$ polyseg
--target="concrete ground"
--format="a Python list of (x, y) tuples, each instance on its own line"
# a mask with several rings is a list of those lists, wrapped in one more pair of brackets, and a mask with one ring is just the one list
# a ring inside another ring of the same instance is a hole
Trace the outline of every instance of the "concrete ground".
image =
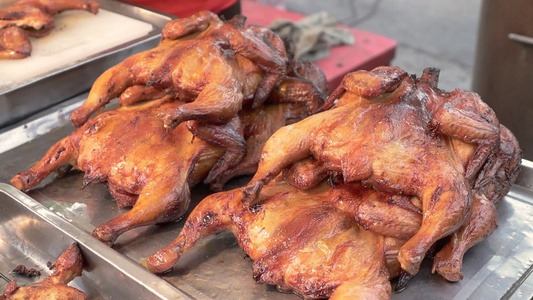
[(396, 56), (392, 64), (401, 67), (410, 73), (420, 75), (425, 67), (436, 67), (441, 69), (439, 87), (445, 90), (453, 90), (454, 88), (471, 89), (471, 85), (481, 4), (482, 0), (449, 0), (445, 1), (435, 0), (335, 0), (267, 0), (269, 1), (284, 2), (286, 9), (305, 14), (311, 14), (322, 10), (326, 11), (341, 23), (394, 39), (398, 42)]

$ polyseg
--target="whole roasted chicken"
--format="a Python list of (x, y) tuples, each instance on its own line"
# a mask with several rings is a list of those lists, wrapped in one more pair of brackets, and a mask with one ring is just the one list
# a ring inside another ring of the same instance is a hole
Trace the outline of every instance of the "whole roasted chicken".
[[(190, 188), (203, 180), (219, 161), (234, 161), (236, 152), (195, 137), (191, 132), (206, 131), (220, 138), (226, 137), (231, 139), (236, 129), (230, 124), (196, 128), (193, 121), (182, 123), (172, 130), (166, 129), (160, 116), (161, 111), (185, 104), (168, 96), (159, 100), (147, 102), (133, 106), (125, 106), (100, 114), (51, 147), (44, 157), (31, 168), (15, 176), (10, 182), (19, 189), (27, 190), (35, 186), (52, 172), (66, 165), (70, 165), (85, 172), (84, 185), (94, 182), (106, 182), (110, 192), (120, 208), (134, 206), (131, 210), (116, 218), (95, 228), (92, 235), (108, 244), (113, 244), (118, 236), (129, 229), (149, 224), (166, 222), (179, 219), (188, 207), (190, 199)], [(244, 147), (248, 149), (244, 158), (237, 154), (237, 160), (242, 164), (223, 167), (218, 175), (209, 182), (216, 188), (221, 188), (225, 182), (234, 176), (254, 173), (262, 147), (268, 137), (280, 127), (308, 116), (305, 104), (280, 103), (264, 105), (254, 110), (242, 112), (242, 135), (246, 138)]]
[[(305, 298), (318, 299), (330, 297), (334, 299), (363, 299), (370, 296), (376, 299), (387, 299), (392, 291), (388, 278), (399, 275), (400, 267), (396, 259), (399, 248), (409, 236), (415, 233), (420, 225), (421, 215), (413, 205), (405, 209), (391, 202), (409, 203), (409, 198), (405, 196), (395, 196), (362, 187), (359, 183), (341, 184), (332, 188), (326, 181), (307, 191), (298, 190), (280, 177), (263, 189), (260, 195), (261, 203), (250, 210), (242, 205), (242, 188), (211, 195), (202, 200), (189, 216), (176, 240), (147, 259), (145, 263), (150, 271), (160, 273), (167, 271), (178, 261), (182, 254), (191, 248), (201, 239), (209, 235), (227, 231), (234, 233), (239, 244), (253, 261), (253, 277), (257, 282), (276, 285), (279, 290), (297, 293)], [(366, 229), (357, 223), (355, 214), (362, 220), (382, 219), (387, 221), (375, 226), (384, 228), (391, 236), (387, 237)]]
[[(253, 272), (255, 281), (276, 285), (280, 290), (293, 291), (307, 298), (356, 299), (390, 299), (390, 278), (401, 276), (400, 284), (405, 285), (410, 275), (402, 272), (398, 254), (404, 245), (418, 233), (423, 225), (423, 203), (419, 197), (389, 193), (367, 188), (359, 181), (344, 183), (342, 173), (330, 170), (315, 158), (309, 157), (296, 162), (284, 169), (282, 174), (261, 189), (256, 204), (249, 208), (242, 207), (243, 188), (215, 194), (206, 198), (193, 210), (176, 240), (143, 261), (151, 272), (160, 273), (167, 271), (180, 259), (181, 255), (206, 236), (228, 230), (234, 233), (239, 244), (254, 261)], [(464, 254), (470, 248), (486, 238), (496, 229), (497, 217), (495, 206), (510, 189), (518, 174), (522, 154), (515, 136), (501, 124), (497, 150), (490, 154), (472, 180), (469, 193), (472, 197), (473, 206), (465, 208), (467, 217), (463, 225), (453, 232), (444, 247), (438, 251), (434, 259), (433, 270), (452, 282), (462, 278), (461, 268)], [(477, 149), (477, 145), (450, 138), (446, 141), (452, 156), (466, 169)]]
[[(403, 245), (398, 258), (404, 270), (411, 274), (416, 274), (427, 251), (436, 241), (451, 234), (464, 225), (470, 215), (473, 199), (471, 183), (489, 156), (498, 150), (500, 142), (500, 125), (493, 111), (475, 93), (459, 90), (445, 92), (437, 88), (438, 70), (427, 68), (419, 79), (412, 78), (402, 69), (395, 67), (380, 67), (370, 71), (358, 71), (347, 75), (337, 90), (332, 93), (326, 102), (325, 109), (337, 99), (337, 103), (330, 109), (277, 131), (267, 142), (264, 148), (257, 172), (244, 191), (243, 201), (251, 206), (256, 202), (262, 186), (274, 178), (286, 167), (304, 158), (311, 157), (329, 171), (338, 173), (344, 182), (361, 181), (364, 185), (389, 193), (413, 196), (420, 199), (423, 216), (421, 229)], [(456, 154), (453, 141), (474, 145), (466, 165)]]
[(311, 114), (324, 102), (321, 94), (312, 89), (300, 94), (277, 93), (278, 98), (271, 96), (272, 90), (292, 71), (284, 45), (280, 38), (265, 27), (253, 26), (245, 27), (245, 16), (239, 15), (224, 23), (217, 15), (207, 11), (202, 11), (188, 18), (178, 19), (170, 22), (164, 27), (160, 44), (155, 48), (132, 56), (103, 73), (95, 82), (85, 103), (71, 114), (70, 119), (75, 126), (79, 126), (86, 122), (89, 117), (107, 104), (113, 98), (120, 97), (120, 103), (132, 103), (143, 100), (157, 99), (163, 94), (172, 96), (187, 103), (173, 108), (169, 108), (161, 112), (167, 126), (174, 126), (188, 120), (196, 120), (203, 123), (220, 125), (225, 124), (235, 118), (243, 107), (257, 108), (267, 99), (280, 102), (307, 102)]
[(96, 15), (100, 6), (99, 2), (94, 1), (62, 0), (58, 1), (52, 0), (20, 0), (7, 7), (0, 9), (0, 59), (5, 58), (15, 59), (24, 58), (30, 56), (32, 48), (31, 43), (28, 37), (43, 37), (49, 34), (53, 27), (54, 20), (52, 15), (68, 10), (86, 10)]
[(18, 286), (16, 280), (10, 281), (6, 288), (3, 295), (0, 296), (0, 300), (35, 299), (74, 300), (79, 300), (86, 299), (85, 293), (73, 287), (66, 285), (71, 281), (82, 274), (84, 264), (82, 255), (77, 244), (74, 243), (64, 252), (60, 255), (56, 262), (51, 264), (51, 269), (55, 271), (49, 276), (40, 282), (21, 287)]

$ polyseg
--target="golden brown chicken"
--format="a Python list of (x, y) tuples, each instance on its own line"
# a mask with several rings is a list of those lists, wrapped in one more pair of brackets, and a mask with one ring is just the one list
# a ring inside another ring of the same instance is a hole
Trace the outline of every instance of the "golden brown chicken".
[[(420, 229), (402, 248), (398, 258), (404, 270), (411, 274), (416, 274), (427, 251), (436, 241), (453, 233), (467, 221), (473, 202), (470, 180), (475, 176), (488, 157), (498, 149), (500, 133), (499, 123), (493, 111), (474, 93), (458, 90), (448, 93), (437, 88), (438, 70), (426, 69), (420, 79), (416, 80), (398, 67), (380, 67), (370, 71), (358, 71), (347, 75), (340, 86), (326, 101), (325, 108), (339, 99), (333, 108), (277, 131), (266, 143), (257, 172), (244, 191), (243, 201), (251, 205), (255, 203), (262, 187), (289, 165), (310, 156), (330, 171), (338, 173), (345, 182), (362, 181), (364, 186), (370, 186), (385, 192), (415, 196), (420, 199), (424, 218)], [(473, 144), (473, 153), (465, 165), (451, 145), (451, 140)]]
[[(241, 156), (236, 159), (233, 151), (195, 137), (191, 132), (206, 131), (219, 138), (231, 139), (235, 130), (231, 124), (195, 128), (194, 122), (182, 123), (173, 130), (166, 129), (159, 115), (162, 110), (178, 107), (184, 103), (167, 97), (160, 100), (147, 102), (134, 106), (123, 107), (103, 113), (94, 118), (50, 148), (43, 158), (30, 169), (15, 176), (11, 181), (14, 186), (22, 190), (27, 190), (35, 186), (52, 172), (67, 164), (85, 172), (84, 184), (95, 182), (106, 182), (110, 192), (117, 201), (119, 207), (134, 207), (129, 211), (114, 219), (95, 228), (93, 235), (107, 244), (113, 244), (118, 236), (129, 229), (149, 224), (166, 222), (176, 220), (186, 211), (190, 200), (190, 188), (205, 178), (222, 156), (223, 161), (243, 160)], [(231, 177), (255, 171), (260, 151), (267, 138), (280, 127), (303, 118), (307, 115), (307, 108), (301, 104), (282, 103), (264, 105), (252, 111), (243, 112), (242, 128), (248, 153), (240, 165), (230, 164), (221, 168), (222, 172), (210, 182), (215, 188), (221, 188)]]
[(54, 271), (53, 274), (41, 281), (41, 282), (22, 287), (17, 286), (16, 280), (12, 280), (7, 286), (6, 289), (0, 299), (11, 300), (25, 299), (30, 300), (71, 300), (86, 299), (86, 294), (77, 289), (66, 285), (71, 281), (82, 274), (83, 268), (83, 258), (78, 246), (75, 242), (64, 252), (60, 256), (50, 267)]
[(32, 48), (31, 43), (28, 37), (42, 37), (48, 35), (53, 28), (54, 18), (51, 16), (66, 10), (86, 10), (96, 15), (101, 5), (95, 1), (64, 0), (20, 0), (7, 7), (0, 9), (0, 59), (18, 59), (27, 57), (31, 55)]
[(95, 1), (63, 0), (19, 0), (7, 7), (0, 9), (0, 28), (16, 26), (24, 30), (28, 36), (37, 37), (42, 37), (49, 34), (53, 27), (53, 19), (52, 15), (68, 10), (84, 10), (96, 14), (101, 5)]
[[(132, 103), (159, 97), (163, 94), (172, 95), (176, 98), (187, 103), (178, 107), (167, 109), (161, 113), (167, 126), (174, 126), (186, 120), (195, 120), (212, 124), (225, 124), (234, 119), (243, 107), (259, 107), (269, 96), (272, 91), (291, 70), (285, 48), (281, 39), (265, 27), (253, 26), (245, 27), (245, 16), (239, 15), (224, 23), (217, 15), (207, 11), (202, 11), (188, 18), (178, 19), (170, 22), (164, 27), (160, 44), (154, 48), (132, 56), (103, 73), (95, 82), (85, 103), (71, 114), (70, 119), (75, 126), (79, 126), (86, 122), (89, 117), (107, 104), (112, 98), (121, 97), (121, 103)], [(282, 92), (279, 99), (269, 98), (279, 102), (306, 101), (312, 114), (323, 101), (321, 94), (310, 91), (304, 98), (296, 94), (289, 96)]]
[[(204, 237), (227, 230), (234, 233), (240, 245), (254, 261), (253, 269), (254, 277), (258, 282), (277, 285), (280, 290), (293, 291), (307, 298), (358, 299), (388, 299), (390, 295), (390, 286), (387, 278), (402, 276), (399, 285), (404, 285), (410, 276), (401, 271), (398, 255), (402, 246), (419, 231), (422, 221), (422, 204), (417, 197), (390, 194), (363, 187), (360, 182), (342, 183), (342, 176), (325, 168), (323, 164), (312, 158), (306, 158), (284, 169), (284, 173), (268, 184), (260, 191), (258, 203), (250, 208), (242, 207), (242, 189), (215, 194), (204, 199), (191, 213), (177, 239), (142, 262), (151, 272), (162, 273), (173, 267), (183, 254)], [(508, 129), (501, 125), (501, 137), (497, 151), (491, 154), (473, 180), (473, 204), (466, 223), (451, 235), (449, 242), (436, 254), (433, 270), (452, 282), (460, 279), (463, 256), (468, 249), (484, 239), (494, 231), (497, 220), (495, 206), (509, 190), (519, 171), (521, 152), (517, 140)], [(450, 150), (466, 169), (478, 145), (466, 143), (456, 139), (448, 139)]]
[(0, 29), (0, 59), (18, 59), (27, 57), (31, 54), (32, 46), (30, 41), (24, 31), (18, 27), (9, 27)]
[[(403, 208), (391, 203), (409, 201), (408, 197), (388, 194), (362, 187), (359, 183), (342, 184), (332, 187), (325, 182), (305, 192), (289, 185), (281, 177), (264, 187), (260, 195), (261, 203), (250, 210), (241, 204), (242, 188), (211, 195), (202, 200), (188, 217), (178, 238), (168, 246), (148, 258), (145, 262), (149, 270), (156, 273), (162, 273), (173, 267), (183, 254), (204, 237), (226, 231), (234, 233), (239, 244), (253, 261), (253, 277), (257, 282), (275, 285), (281, 291), (292, 291), (306, 298), (363, 299), (370, 296), (376, 299), (389, 299), (391, 290), (389, 279), (398, 275), (400, 267), (396, 257), (400, 247), (410, 235), (416, 233), (422, 219), (419, 212)], [(367, 209), (373, 205), (372, 213), (358, 214), (361, 221), (367, 217), (387, 219), (390, 214), (397, 216), (395, 221), (386, 229), (392, 236), (400, 234), (403, 238), (385, 237), (363, 227), (357, 223), (354, 217), (358, 210)]]
[[(452, 234), (446, 244), (435, 256), (432, 271), (441, 275), (449, 281), (457, 281), (462, 279), (462, 267), (463, 257), (467, 250), (485, 239), (496, 230), (498, 219), (496, 206), (510, 190), (518, 175), (522, 156), (522, 152), (514, 135), (504, 126), (500, 125), (501, 136), (499, 149), (489, 157), (477, 177), (473, 186), (473, 203), (469, 217), (465, 224)], [(467, 148), (466, 144), (459, 147)]]

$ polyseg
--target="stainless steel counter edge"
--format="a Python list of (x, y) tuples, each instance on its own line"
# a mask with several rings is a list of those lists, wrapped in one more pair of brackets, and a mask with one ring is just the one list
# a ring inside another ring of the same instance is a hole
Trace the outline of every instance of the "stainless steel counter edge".
[(161, 299), (192, 299), (189, 295), (179, 290), (161, 278), (151, 273), (136, 263), (102, 243), (93, 237), (79, 229), (51, 211), (25, 194), (12, 186), (4, 183), (0, 183), (0, 192), (4, 193), (16, 199), (22, 205), (77, 242), (84, 251), (89, 251), (97, 255), (121, 272), (127, 277), (143, 286)]

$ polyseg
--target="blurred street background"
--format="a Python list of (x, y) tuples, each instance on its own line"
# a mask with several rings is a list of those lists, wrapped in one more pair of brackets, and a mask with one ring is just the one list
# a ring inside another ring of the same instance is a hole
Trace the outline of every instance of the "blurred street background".
[(398, 44), (395, 59), (390, 63), (404, 69), (410, 73), (420, 75), (425, 67), (436, 67), (441, 69), (439, 87), (445, 90), (450, 91), (456, 88), (467, 89), (471, 88), (481, 4), (482, 0), (449, 0), (445, 1), (431, 0), (422, 1), (417, 0), (267, 0), (279, 3), (289, 10), (308, 15), (322, 10), (326, 11), (340, 23), (387, 37), (396, 40)]

